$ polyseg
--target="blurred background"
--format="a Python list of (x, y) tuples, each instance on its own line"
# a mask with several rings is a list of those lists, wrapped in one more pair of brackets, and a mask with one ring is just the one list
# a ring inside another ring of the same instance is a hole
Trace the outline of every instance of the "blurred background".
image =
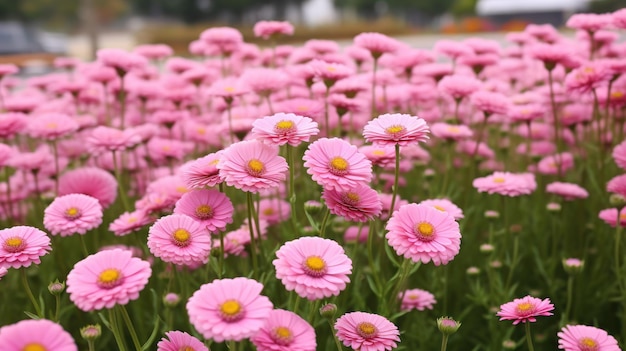
[(21, 55), (35, 53), (74, 56), (90, 60), (98, 47), (117, 47), (127, 49), (141, 43), (164, 43), (170, 45), (181, 55), (187, 54), (187, 44), (197, 38), (201, 31), (211, 26), (232, 26), (241, 30), (246, 41), (255, 42), (251, 28), (258, 20), (288, 20), (296, 26), (296, 34), (287, 40), (302, 42), (311, 38), (340, 40), (349, 40), (362, 31), (375, 31), (397, 36), (415, 36), (417, 46), (427, 46), (431, 43), (427, 38), (444, 34), (455, 35), (522, 30), (528, 23), (549, 23), (558, 28), (563, 25), (568, 16), (577, 12), (607, 12), (626, 7), (626, 0), (378, 0), (231, 0), (22, 0), (18, 1), (2, 0), (0, 4), (0, 61), (7, 61), (7, 55)]

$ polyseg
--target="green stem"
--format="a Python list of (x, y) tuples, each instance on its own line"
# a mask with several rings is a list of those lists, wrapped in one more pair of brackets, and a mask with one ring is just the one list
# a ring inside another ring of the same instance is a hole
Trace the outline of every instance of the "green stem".
[(329, 114), (329, 104), (328, 100), (329, 94), (329, 87), (326, 87), (325, 97), (324, 102), (324, 109), (325, 127), (324, 125), (325, 131), (325, 136), (330, 138)]
[(258, 268), (258, 261), (257, 254), (256, 239), (254, 233), (253, 205), (252, 192), (246, 192), (247, 199), (248, 215), (248, 225), (250, 234), (250, 238), (251, 242), (250, 242), (252, 261), (254, 273), (257, 274), (259, 273)]
[(530, 322), (527, 321), (524, 323), (525, 325), (526, 338), (529, 351), (534, 351), (533, 343), (532, 342), (532, 338), (530, 330)]
[(330, 215), (330, 209), (327, 208), (320, 227), (320, 237), (324, 238), (325, 236), (325, 231)]
[(118, 305), (123, 318), (131, 336), (134, 346), (136, 349), (136, 351), (142, 351), (142, 347), (140, 342), (139, 341), (137, 334), (129, 315), (124, 305)]
[(59, 187), (60, 169), (59, 165), (58, 148), (56, 140), (53, 140), (50, 142), (52, 147), (54, 159), (55, 173), (55, 193), (58, 197), (59, 193)]
[(334, 326), (331, 319), (328, 319), (329, 327), (330, 325), (331, 332), (333, 336), (337, 350), (338, 351), (342, 351), (343, 349), (341, 344), (334, 330)]
[(371, 112), (372, 118), (376, 115), (377, 111), (376, 106), (376, 75), (378, 62), (378, 58), (374, 56), (372, 75), (373, 73), (372, 79), (372, 83), (371, 90), (372, 88), (371, 97), (372, 101), (371, 102)]
[(293, 313), (297, 314), (298, 312), (298, 310), (301, 299), (300, 295), (298, 295), (298, 294), (294, 292), (292, 293), (296, 295), (292, 310), (293, 312)]
[(118, 185), (118, 189), (122, 203), (123, 206), (125, 211), (129, 211), (130, 206), (129, 208), (128, 202), (127, 195), (125, 191), (122, 179), (122, 173), (116, 158), (116, 152), (112, 150), (112, 154), (114, 170), (115, 175)]
[(81, 245), (81, 247), (85, 256), (85, 257), (89, 256), (89, 251), (87, 248), (86, 243), (84, 237), (84, 235), (79, 235), (78, 234)]
[(53, 319), (54, 322), (58, 322), (59, 321), (60, 309), (61, 303), (60, 294), (55, 294), (55, 311)]
[(118, 96), (119, 98), (120, 108), (121, 122), (120, 126), (122, 130), (123, 130), (125, 126), (126, 98), (125, 86), (124, 81), (125, 81), (124, 76), (120, 76), (120, 88)]
[(113, 332), (119, 351), (126, 351), (126, 346), (124, 340), (122, 336), (120, 327), (117, 319), (116, 312), (114, 308), (110, 309), (109, 310), (109, 322), (111, 327), (111, 331)]
[(220, 280), (222, 277), (223, 270), (225, 258), (224, 239), (224, 235), (223, 231), (219, 231), (220, 249), (220, 253), (218, 259), (218, 270), (217, 275)]
[(508, 290), (509, 287), (517, 264), (519, 249), (519, 233), (515, 233), (517, 234), (514, 234), (513, 253), (512, 259), (509, 272), (507, 278), (505, 286), (505, 290)]
[[(372, 274), (374, 275), (374, 279), (377, 289), (379, 293), (379, 297), (382, 297), (383, 293), (383, 285), (378, 274), (379, 270), (375, 266), (375, 261), (373, 251), (373, 243), (375, 234), (374, 227), (374, 223), (370, 220), (368, 232), (367, 243), (368, 260)], [(356, 241), (358, 243), (360, 235), (360, 228), (358, 234)]]
[(573, 277), (571, 274), (568, 279), (567, 288), (567, 300), (565, 312), (563, 317), (562, 324), (563, 326), (567, 324), (569, 322), (573, 296)]
[(555, 157), (555, 163), (557, 170), (557, 175), (560, 180), (562, 175), (561, 164), (561, 153), (563, 148), (561, 144), (560, 131), (560, 125), (558, 115), (558, 111), (555, 96), (553, 85), (553, 77), (552, 70), (548, 70), (548, 79), (550, 98), (551, 106), (553, 114), (554, 134), (554, 141), (556, 145), (557, 149), (557, 154)]
[[(398, 282), (393, 290), (388, 302), (388, 309), (392, 314), (396, 308), (399, 303), (398, 294), (405, 284), (406, 279), (407, 279), (410, 268), (411, 261), (405, 258), (402, 264), (400, 276)], [(422, 262), (418, 262), (419, 265)]]
[(20, 269), (22, 281), (22, 283), (26, 292), (34, 307), (37, 314), (40, 318), (43, 318), (44, 316), (41, 309), (30, 288), (26, 274), (25, 269)]
[(294, 180), (295, 176), (295, 170), (294, 151), (294, 147), (290, 145), (286, 145), (287, 159), (288, 164), (289, 168), (289, 200), (291, 208), (291, 215), (290, 215), (293, 228), (294, 234), (298, 233), (297, 219), (296, 212), (296, 203), (295, 184)]
[(399, 174), (400, 154), (400, 145), (396, 143), (395, 146), (395, 160), (394, 179), (392, 197), (391, 206), (389, 210), (389, 215), (391, 218), (391, 214), (393, 214), (395, 206), (397, 193), (398, 189)]
[(448, 339), (449, 336), (447, 334), (443, 334), (441, 347), (441, 351), (446, 351), (447, 347), (447, 343)]
[(232, 102), (230, 103), (227, 102), (227, 111), (229, 130), (229, 135), (231, 144), (235, 143), (234, 142), (234, 134), (232, 124), (232, 113), (231, 108)]
[[(5, 165), (4, 170), (6, 179), (5, 179), (7, 187), (7, 203), (11, 204), (12, 202), (12, 192), (10, 182), (10, 171), (9, 167)], [(13, 210), (13, 206), (9, 205), (8, 208), (9, 220), (9, 224), (12, 224), (15, 219), (14, 216)]]
[(91, 339), (89, 339), (87, 340), (88, 346), (88, 351), (95, 351), (95, 341)]

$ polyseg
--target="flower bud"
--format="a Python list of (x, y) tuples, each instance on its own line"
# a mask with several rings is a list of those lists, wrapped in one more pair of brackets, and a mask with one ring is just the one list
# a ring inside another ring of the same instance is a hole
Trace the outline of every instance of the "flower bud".
[(53, 295), (59, 295), (64, 292), (65, 288), (65, 284), (64, 282), (60, 282), (57, 280), (55, 280), (55, 281), (49, 284), (48, 287), (49, 292)]
[(466, 273), (467, 275), (474, 276), (480, 274), (480, 269), (478, 267), (472, 266), (467, 268)]
[(566, 272), (571, 275), (574, 275), (580, 273), (583, 269), (584, 265), (584, 261), (581, 260), (576, 258), (568, 258), (563, 260), (563, 267)]
[(337, 311), (337, 307), (335, 304), (329, 303), (321, 307), (319, 310), (321, 316), (327, 319), (332, 319), (336, 313)]
[(626, 206), (626, 198), (623, 197), (625, 196), (618, 194), (612, 194), (609, 199), (611, 206), (616, 207), (621, 207), (619, 208)]
[(306, 212), (312, 215), (316, 215), (316, 214), (320, 213), (324, 206), (319, 201), (313, 200), (309, 200), (304, 203), (304, 208)]
[(88, 340), (93, 340), (98, 339), (101, 335), (101, 327), (98, 323), (94, 325), (88, 325), (80, 329), (80, 334), (83, 339)]
[(165, 295), (163, 299), (163, 302), (166, 307), (175, 307), (179, 304), (180, 300), (180, 296), (178, 294), (174, 293), (169, 293)]
[(561, 210), (561, 206), (559, 203), (551, 202), (546, 205), (546, 209), (551, 212), (560, 212)]
[(487, 210), (486, 212), (485, 210), (484, 216), (489, 219), (496, 219), (500, 217), (500, 215), (498, 211), (491, 210)]
[(454, 333), (458, 330), (461, 325), (462, 324), (449, 317), (442, 317), (437, 319), (437, 325), (439, 330), (445, 335), (449, 335)]
[(480, 245), (480, 252), (483, 253), (490, 253), (494, 251), (494, 246), (490, 244), (484, 244)]
[(511, 350), (515, 349), (517, 346), (515, 341), (508, 339), (503, 341), (502, 346), (504, 349)]

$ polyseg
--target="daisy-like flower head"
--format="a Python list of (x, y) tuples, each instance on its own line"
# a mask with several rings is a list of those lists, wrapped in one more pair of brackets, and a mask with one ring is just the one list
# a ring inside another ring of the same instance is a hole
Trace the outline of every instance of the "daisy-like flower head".
[(612, 156), (617, 166), (624, 170), (626, 170), (626, 140), (619, 144), (613, 149)]
[(264, 144), (257, 140), (250, 140), (235, 143), (228, 147), (217, 165), (221, 175), (229, 186), (233, 186), (244, 191), (251, 192), (257, 192), (263, 189), (274, 188), (286, 179), (286, 172), (288, 168), (286, 160), (282, 157), (278, 156), (278, 148), (274, 146)]
[(291, 210), (289, 202), (283, 200), (278, 198), (270, 198), (268, 199), (261, 199), (259, 203), (259, 218), (266, 221), (270, 225), (278, 224), (289, 219), (291, 214)]
[(294, 31), (294, 28), (292, 24), (286, 21), (260, 21), (255, 24), (253, 30), (255, 36), (260, 37), (266, 40), (274, 36), (281, 35), (293, 35)]
[(566, 200), (583, 199), (589, 196), (588, 192), (583, 188), (577, 184), (560, 182), (552, 182), (546, 186), (546, 192), (554, 194), (561, 196)]
[(383, 167), (394, 167), (395, 159), (395, 152), (394, 147), (388, 146), (370, 145), (361, 146), (358, 150), (365, 155), (367, 159), (371, 161), (373, 165), (377, 165)]
[(461, 236), (459, 226), (452, 215), (426, 205), (408, 204), (393, 213), (385, 228), (389, 231), (386, 235), (389, 245), (393, 247), (397, 254), (416, 262), (428, 263), (432, 261), (436, 265), (447, 264), (459, 253)]
[(130, 301), (139, 298), (140, 292), (148, 282), (152, 272), (149, 262), (133, 257), (131, 251), (120, 249), (102, 250), (88, 257), (77, 263), (67, 276), (67, 288), (70, 298), (79, 309), (86, 312), (105, 308), (109, 309), (118, 304), (125, 305)]
[(626, 197), (626, 174), (622, 174), (614, 177), (608, 182), (606, 188), (608, 192), (621, 195)]
[(109, 231), (113, 232), (117, 236), (124, 236), (138, 230), (154, 221), (153, 217), (149, 216), (146, 211), (140, 210), (136, 210), (132, 212), (125, 212), (119, 216), (119, 217), (109, 224)]
[(288, 144), (292, 146), (297, 146), (303, 142), (308, 142), (311, 136), (319, 134), (318, 124), (308, 117), (299, 116), (292, 113), (276, 113), (276, 114), (258, 119), (253, 122), (252, 135), (268, 144), (279, 145), (283, 145)]
[(617, 208), (611, 208), (609, 209), (605, 209), (600, 211), (598, 217), (611, 226), (614, 227), (618, 224), (623, 227), (626, 227), (626, 208), (622, 208), (621, 210)]
[(316, 336), (313, 327), (305, 320), (296, 314), (290, 311), (279, 309), (271, 311), (263, 327), (251, 338), (251, 342), (255, 345), (258, 351), (315, 351), (316, 347)]
[(558, 348), (567, 351), (619, 351), (621, 350), (616, 339), (605, 331), (595, 327), (583, 325), (565, 325), (557, 335), (559, 339), (558, 342)]
[(170, 331), (165, 333), (166, 337), (160, 340), (157, 345), (157, 351), (210, 351), (201, 341), (185, 332), (177, 331)]
[(342, 247), (333, 240), (316, 237), (303, 237), (286, 243), (276, 252), (277, 258), (272, 262), (276, 270), (276, 277), (282, 281), (288, 291), (295, 291), (300, 296), (312, 300), (316, 300), (338, 295), (350, 280), (348, 276), (352, 271), (352, 262), (346, 255)]
[(465, 125), (456, 125), (445, 123), (440, 122), (432, 124), (431, 129), (432, 133), (435, 137), (448, 140), (458, 140), (465, 139), (469, 138), (473, 136), (473, 132), (470, 128)]
[(228, 340), (238, 341), (252, 336), (262, 328), (269, 314), (273, 307), (272, 303), (266, 296), (260, 295), (263, 285), (255, 280), (242, 277), (231, 279), (217, 279), (210, 283), (202, 285), (189, 299), (186, 306), (191, 322), (198, 331), (207, 339), (212, 339), (217, 342)]
[(365, 222), (379, 215), (382, 209), (382, 204), (376, 191), (362, 183), (349, 190), (324, 189), (322, 196), (331, 213), (341, 216), (349, 220), (360, 222)]
[(401, 310), (408, 311), (415, 309), (422, 311), (425, 309), (433, 310), (433, 305), (437, 302), (433, 294), (425, 290), (419, 289), (411, 289), (403, 292), (400, 292), (398, 296), (401, 301)]
[(351, 312), (343, 315), (336, 321), (334, 327), (337, 332), (337, 338), (346, 346), (354, 350), (371, 351), (378, 351), (391, 350), (397, 347), (397, 343), (400, 342), (399, 331), (397, 327), (391, 322), (380, 315), (362, 312)]
[(74, 169), (63, 174), (59, 179), (59, 196), (75, 193), (88, 195), (98, 199), (103, 208), (110, 206), (115, 200), (117, 196), (117, 182), (114, 176), (102, 169), (94, 167), (86, 167)]
[(449, 213), (451, 215), (457, 220), (464, 218), (463, 210), (449, 200), (444, 198), (439, 199), (432, 199), (424, 200), (419, 203), (421, 205), (427, 205), (435, 208), (440, 211)]
[(0, 328), (0, 343), (3, 351), (78, 351), (77, 346), (71, 335), (58, 324), (46, 319), (39, 319), (35, 320), (25, 320)]
[(149, 230), (147, 244), (152, 254), (166, 262), (173, 263), (179, 265), (200, 263), (204, 263), (208, 262), (208, 257), (212, 247), (211, 238), (202, 224), (183, 214), (172, 214), (172, 215), (161, 217)]
[(28, 134), (34, 138), (41, 138), (49, 140), (55, 140), (68, 135), (78, 130), (80, 125), (72, 118), (66, 115), (57, 113), (45, 113), (31, 119), (27, 127)]
[(371, 56), (376, 59), (380, 57), (383, 53), (391, 53), (395, 52), (401, 48), (402, 44), (395, 39), (383, 34), (375, 32), (365, 32), (359, 34), (354, 38), (354, 42), (355, 46), (364, 48), (370, 52)]
[(418, 117), (405, 114), (383, 114), (367, 123), (363, 130), (363, 136), (369, 142), (380, 145), (397, 145), (404, 146), (425, 141), (429, 139), (428, 133), (430, 132), (426, 121)]
[(185, 193), (177, 202), (173, 213), (184, 214), (191, 217), (202, 225), (211, 233), (219, 232), (224, 230), (227, 224), (232, 223), (232, 217), (234, 209), (231, 201), (225, 194), (216, 190), (209, 189), (195, 190)]
[(516, 174), (508, 172), (495, 172), (491, 175), (480, 178), (476, 178), (473, 182), (473, 186), (480, 192), (486, 192), (490, 194), (497, 194), (514, 197), (517, 196), (531, 194), (536, 188), (536, 183), (533, 175), (525, 173), (523, 174)]
[(103, 212), (102, 207), (96, 198), (82, 194), (70, 194), (57, 197), (44, 211), (43, 223), (46, 229), (50, 231), (52, 235), (70, 236), (77, 233), (83, 235), (89, 230), (96, 228), (102, 223)]
[(358, 151), (357, 147), (339, 138), (321, 138), (310, 145), (304, 154), (303, 159), (308, 174), (312, 175), (312, 179), (325, 188), (330, 189), (350, 189), (355, 187), (360, 183), (367, 183), (371, 181), (372, 175), (372, 167), (371, 162), (363, 154)]
[(46, 255), (51, 249), (50, 239), (45, 232), (33, 227), (25, 226), (18, 226), (0, 230), (0, 267), (10, 267), (14, 268), (27, 267), (34, 263), (40, 264), (40, 257)]
[(217, 152), (209, 154), (200, 158), (191, 161), (182, 166), (180, 170), (180, 176), (188, 188), (197, 188), (212, 187), (222, 183), (223, 179), (219, 175), (219, 171), (217, 168), (217, 163), (219, 162), (222, 152), (221, 150)]
[(500, 321), (505, 320), (513, 320), (513, 325), (516, 325), (520, 323), (532, 322), (536, 322), (536, 316), (551, 316), (555, 306), (551, 303), (549, 298), (542, 300), (541, 299), (532, 297), (528, 295), (528, 296), (519, 299), (515, 299), (511, 302), (506, 303), (500, 306), (500, 310), (496, 315), (500, 317)]

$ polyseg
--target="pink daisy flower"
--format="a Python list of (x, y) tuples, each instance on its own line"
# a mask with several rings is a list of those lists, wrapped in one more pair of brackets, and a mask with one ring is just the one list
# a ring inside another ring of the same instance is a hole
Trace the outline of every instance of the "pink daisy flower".
[(493, 174), (486, 177), (478, 178), (474, 179), (473, 186), (480, 192), (486, 192), (490, 194), (498, 194), (513, 197), (532, 193), (536, 187), (536, 183), (533, 176), (528, 174), (516, 174), (508, 172), (494, 172)]
[(464, 218), (463, 210), (456, 205), (448, 199), (443, 198), (441, 199), (432, 199), (424, 200), (419, 203), (421, 205), (425, 205), (433, 207), (440, 211), (449, 213), (451, 215), (457, 220)]
[(362, 243), (366, 243), (369, 233), (369, 226), (365, 225), (361, 226), (351, 226), (347, 228), (344, 234), (343, 238), (344, 242), (349, 243), (359, 242)]
[(277, 258), (272, 262), (276, 270), (276, 277), (282, 281), (288, 291), (295, 291), (299, 296), (312, 300), (317, 300), (337, 295), (346, 288), (346, 284), (350, 281), (348, 276), (352, 271), (352, 263), (340, 245), (333, 240), (316, 237), (303, 237), (287, 242), (279, 248), (276, 254)]
[(100, 152), (116, 151), (128, 149), (141, 142), (141, 136), (133, 131), (131, 130), (121, 130), (103, 126), (99, 126), (92, 130), (90, 135), (86, 138), (86, 143), (90, 150)]
[(611, 226), (614, 227), (616, 226), (618, 222), (621, 227), (626, 227), (626, 208), (623, 208), (620, 210), (616, 208), (612, 208), (608, 209), (600, 210), (598, 217)]
[(280, 309), (276, 309), (271, 311), (264, 325), (250, 340), (255, 346), (258, 351), (316, 351), (316, 336), (315, 331), (309, 323), (296, 314), (290, 311)]
[(260, 21), (254, 24), (253, 31), (255, 36), (260, 37), (266, 40), (273, 36), (280, 35), (293, 35), (294, 31), (294, 28), (292, 24), (286, 21)]
[(125, 212), (119, 216), (119, 217), (109, 224), (108, 230), (112, 232), (117, 236), (124, 236), (129, 234), (134, 231), (138, 231), (146, 225), (151, 223), (155, 220), (148, 215), (146, 211), (142, 210), (138, 210), (131, 212)]
[(217, 165), (221, 175), (229, 186), (233, 186), (244, 191), (251, 192), (257, 192), (263, 189), (273, 188), (278, 187), (281, 182), (285, 181), (288, 167), (286, 160), (282, 157), (278, 156), (278, 148), (274, 146), (264, 144), (256, 140), (238, 142), (228, 147)]
[(383, 34), (374, 32), (366, 32), (358, 34), (354, 39), (355, 46), (360, 47), (366, 49), (371, 53), (372, 57), (376, 58), (380, 57), (383, 53), (391, 53), (395, 52), (401, 48), (402, 44), (395, 39)]
[(558, 195), (562, 197), (566, 200), (583, 199), (589, 196), (588, 192), (583, 188), (577, 184), (560, 182), (552, 182), (546, 186), (546, 192)]
[(371, 161), (373, 165), (377, 165), (383, 167), (394, 167), (395, 159), (395, 152), (394, 147), (386, 145), (385, 146), (373, 145), (367, 145), (361, 146), (358, 150), (365, 155), (367, 159)]
[(432, 310), (434, 305), (437, 302), (433, 294), (425, 290), (419, 289), (411, 289), (403, 292), (399, 293), (399, 299), (401, 299), (401, 310), (408, 311), (415, 309), (422, 311), (426, 309)]
[(362, 154), (358, 151), (357, 147), (341, 139), (335, 138), (322, 138), (309, 145), (304, 154), (303, 159), (308, 174), (312, 175), (312, 179), (325, 188), (332, 189), (348, 189), (356, 187), (359, 183), (370, 183), (372, 176), (372, 166), (370, 161)]
[(102, 223), (103, 212), (102, 207), (96, 198), (82, 194), (68, 194), (56, 198), (44, 211), (43, 223), (45, 227), (53, 235), (69, 236), (77, 233), (83, 235), (89, 230), (96, 228)]
[(25, 114), (19, 113), (0, 113), (0, 138), (10, 138), (23, 130), (27, 125), (27, 119)]
[(483, 112), (487, 116), (494, 114), (506, 114), (509, 108), (510, 103), (508, 97), (500, 93), (488, 91), (478, 91), (471, 95), (470, 100), (471, 104), (477, 109)]
[(549, 297), (543, 300), (529, 296), (518, 299), (515, 299), (511, 302), (506, 303), (500, 306), (500, 310), (496, 315), (500, 317), (500, 321), (505, 320), (513, 320), (513, 325), (516, 325), (520, 323), (532, 322), (536, 322), (536, 316), (549, 316), (553, 315), (554, 305), (551, 303)]
[(260, 295), (263, 285), (255, 280), (242, 277), (231, 279), (217, 279), (210, 283), (202, 285), (189, 299), (186, 306), (191, 323), (207, 339), (212, 339), (217, 342), (228, 340), (238, 341), (252, 336), (262, 328), (270, 312), (273, 308), (272, 302), (265, 296)]
[(150, 227), (147, 241), (147, 245), (153, 255), (160, 258), (165, 262), (172, 263), (179, 265), (191, 265), (195, 263), (207, 264), (212, 245), (210, 236), (202, 225), (189, 216), (182, 214), (174, 214), (166, 216), (160, 218), (154, 225)]
[(616, 339), (605, 331), (595, 327), (583, 325), (565, 325), (557, 335), (559, 339), (558, 342), (558, 348), (567, 351), (619, 351), (621, 350)]
[(197, 221), (211, 233), (215, 233), (224, 230), (227, 225), (233, 221), (233, 213), (234, 209), (231, 200), (224, 194), (216, 190), (208, 189), (195, 190), (185, 193), (177, 202), (173, 213), (187, 215)]
[(380, 315), (362, 312), (353, 312), (345, 314), (338, 318), (334, 325), (337, 337), (346, 346), (359, 351), (378, 351), (391, 350), (397, 347), (397, 343), (400, 342), (399, 331), (397, 327), (391, 322)]
[(413, 204), (408, 204), (393, 213), (385, 228), (389, 231), (386, 235), (389, 245), (393, 247), (397, 254), (416, 262), (428, 263), (432, 261), (436, 265), (446, 264), (458, 254), (460, 247), (461, 236), (459, 225), (450, 214), (438, 210), (430, 206)]
[(71, 335), (58, 324), (45, 319), (39, 319), (35, 320), (23, 320), (14, 324), (3, 326), (0, 330), (0, 341), (3, 351), (78, 351), (77, 346)]
[(118, 304), (125, 305), (130, 301), (139, 298), (140, 292), (148, 282), (152, 272), (149, 262), (133, 257), (131, 251), (119, 249), (101, 251), (95, 254), (91, 255), (75, 264), (67, 277), (67, 291), (71, 300), (81, 310), (87, 312), (105, 308), (109, 309)]
[(36, 228), (27, 226), (16, 226), (0, 230), (0, 241), (2, 245), (0, 248), (0, 267), (7, 268), (11, 267), (17, 269), (21, 267), (28, 267), (32, 264), (41, 264), (40, 257), (45, 255), (52, 249), (50, 239), (46, 233)]
[(456, 125), (445, 123), (440, 122), (434, 123), (431, 127), (431, 131), (433, 135), (438, 138), (449, 140), (458, 140), (470, 138), (473, 136), (473, 131), (468, 127), (464, 125)]
[(215, 153), (211, 153), (205, 156), (188, 162), (180, 168), (180, 176), (189, 189), (196, 188), (212, 187), (222, 183), (223, 179), (219, 175), (219, 170), (216, 168), (221, 156), (222, 152), (221, 150)]
[(116, 201), (117, 193), (117, 182), (114, 176), (108, 172), (99, 168), (93, 167), (86, 167), (71, 170), (63, 174), (59, 179), (59, 196), (67, 195), (72, 193), (88, 195), (97, 199), (102, 207), (106, 208)]
[(55, 140), (68, 135), (78, 130), (80, 125), (73, 119), (67, 115), (56, 113), (45, 113), (31, 119), (27, 127), (28, 134), (34, 138), (42, 138), (48, 140)]
[(626, 141), (624, 141), (619, 144), (613, 149), (612, 156), (617, 166), (624, 170), (626, 170)]
[(469, 96), (473, 93), (480, 89), (482, 82), (472, 76), (452, 75), (443, 77), (438, 83), (437, 88), (442, 92), (450, 96), (454, 99), (458, 101)]
[(170, 331), (165, 333), (166, 337), (160, 340), (157, 345), (157, 351), (209, 351), (209, 349), (199, 340), (185, 332), (177, 331)]
[(614, 177), (608, 182), (606, 188), (608, 192), (618, 194), (626, 197), (626, 174), (622, 174)]
[(259, 219), (267, 221), (268, 225), (273, 225), (278, 224), (289, 219), (291, 214), (291, 210), (290, 203), (281, 199), (272, 198), (270, 199), (261, 199), (259, 203), (258, 209), (259, 213)]
[(574, 158), (572, 154), (568, 152), (564, 152), (559, 154), (547, 156), (540, 160), (537, 166), (538, 173), (545, 174), (555, 175), (559, 173), (563, 174), (574, 167)]
[(322, 196), (331, 213), (343, 217), (348, 220), (359, 222), (366, 222), (381, 214), (382, 204), (376, 191), (364, 184), (360, 183), (355, 187), (349, 190), (324, 189)]
[(363, 136), (369, 142), (380, 145), (396, 145), (405, 146), (411, 144), (416, 144), (419, 142), (423, 142), (429, 139), (429, 129), (426, 121), (418, 117), (405, 114), (384, 114), (368, 122), (363, 131)]
[(292, 113), (276, 113), (276, 114), (258, 119), (253, 122), (252, 135), (268, 144), (279, 145), (283, 145), (288, 144), (292, 146), (297, 146), (303, 142), (308, 142), (311, 136), (319, 134), (318, 124), (308, 117), (299, 116)]

